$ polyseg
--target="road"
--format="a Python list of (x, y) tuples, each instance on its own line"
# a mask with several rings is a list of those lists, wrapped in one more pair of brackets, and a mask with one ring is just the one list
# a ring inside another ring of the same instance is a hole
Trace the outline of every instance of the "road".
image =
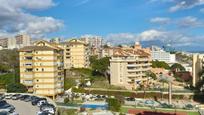
[(16, 108), (15, 111), (17, 113), (20, 115), (36, 115), (39, 110), (40, 109), (36, 106), (32, 106), (31, 102), (26, 102), (18, 100), (6, 100), (8, 103), (12, 105)]

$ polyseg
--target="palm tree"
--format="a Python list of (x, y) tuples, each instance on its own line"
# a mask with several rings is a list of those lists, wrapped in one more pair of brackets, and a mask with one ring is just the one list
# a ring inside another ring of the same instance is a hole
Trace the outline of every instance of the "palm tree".
[(161, 92), (162, 90), (161, 97), (162, 101), (163, 100), (163, 96), (164, 86), (165, 83), (169, 83), (172, 82), (172, 79), (169, 79), (171, 78), (162, 74), (160, 74), (159, 81), (162, 82), (163, 86), (162, 84), (162, 88)]

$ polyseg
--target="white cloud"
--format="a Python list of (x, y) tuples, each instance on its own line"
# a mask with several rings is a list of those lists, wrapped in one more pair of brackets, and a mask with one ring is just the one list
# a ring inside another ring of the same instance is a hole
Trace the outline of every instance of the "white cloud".
[(164, 24), (168, 24), (170, 22), (170, 18), (164, 17), (156, 17), (151, 19), (150, 18), (150, 22), (153, 23)]
[(187, 27), (203, 27), (204, 25), (204, 21), (198, 19), (197, 17), (188, 16), (183, 18), (179, 20), (178, 19), (177, 25), (178, 23), (178, 26), (186, 28)]
[(173, 31), (166, 31), (162, 30), (150, 29), (137, 34), (131, 33), (120, 33), (110, 34), (104, 39), (108, 42), (116, 45), (119, 44), (132, 44), (136, 41), (140, 41), (143, 42), (143, 41), (147, 42), (156, 41), (160, 41), (162, 43), (166, 44), (170, 44), (174, 46), (175, 47), (181, 47), (191, 45), (200, 45), (203, 41), (204, 43), (204, 35), (203, 37), (199, 36), (192, 36), (185, 33), (181, 33)]
[(0, 25), (0, 31), (4, 31), (4, 32), (13, 34), (14, 33), (18, 33), (20, 32), (27, 33), (35, 37), (39, 37), (43, 36), (47, 33), (53, 32), (59, 30), (62, 26), (63, 28), (63, 22), (60, 20), (55, 19), (52, 17), (43, 17), (32, 15), (30, 12), (29, 14), (29, 10), (42, 10), (46, 9), (55, 5), (55, 3), (51, 0), (6, 0), (0, 0)]
[(180, 10), (189, 9), (193, 8), (197, 6), (204, 5), (204, 0), (174, 0), (175, 4), (174, 6), (170, 7), (169, 11), (172, 12), (174, 12)]

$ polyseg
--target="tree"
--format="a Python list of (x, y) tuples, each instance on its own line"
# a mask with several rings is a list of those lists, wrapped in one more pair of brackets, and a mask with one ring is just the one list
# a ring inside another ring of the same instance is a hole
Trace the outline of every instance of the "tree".
[(91, 63), (92, 69), (96, 72), (98, 72), (103, 75), (107, 77), (107, 71), (110, 64), (109, 58), (110, 59), (109, 57), (105, 57), (103, 58), (94, 60), (92, 64)]
[(154, 72), (148, 71), (146, 73), (147, 78), (148, 77), (150, 77), (155, 80), (157, 79), (156, 74), (152, 73)]
[(26, 86), (22, 85), (24, 84), (16, 83), (11, 83), (13, 84), (8, 84), (7, 87), (7, 92), (10, 93), (23, 93), (27, 92), (27, 90)]
[(159, 68), (170, 69), (169, 65), (165, 62), (164, 61), (160, 61), (156, 60), (157, 61), (152, 61), (152, 67), (155, 68)]
[(173, 70), (174, 74), (176, 71), (185, 71), (185, 68), (180, 64), (177, 63), (173, 64), (170, 68), (172, 72)]
[(117, 112), (120, 111), (121, 104), (119, 100), (115, 98), (108, 98), (107, 101), (109, 110)]

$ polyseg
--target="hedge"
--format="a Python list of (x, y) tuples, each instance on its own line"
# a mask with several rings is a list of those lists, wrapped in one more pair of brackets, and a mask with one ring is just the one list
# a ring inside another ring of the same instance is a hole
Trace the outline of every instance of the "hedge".
[[(128, 92), (123, 92), (113, 91), (109, 91), (93, 90), (86, 90), (81, 88), (77, 89), (75, 88), (71, 91), (81, 93), (92, 94), (101, 95), (116, 96), (130, 97), (137, 98), (144, 98), (144, 93), (140, 93)], [(145, 94), (145, 98), (149, 98), (156, 99), (154, 98), (161, 99), (162, 95), (161, 93), (153, 92), (146, 92)], [(185, 97), (185, 95), (173, 95), (172, 93), (172, 99), (184, 99)], [(166, 99), (168, 99), (168, 94), (163, 94), (163, 98)], [(194, 97), (193, 96), (189, 96), (190, 99)]]

